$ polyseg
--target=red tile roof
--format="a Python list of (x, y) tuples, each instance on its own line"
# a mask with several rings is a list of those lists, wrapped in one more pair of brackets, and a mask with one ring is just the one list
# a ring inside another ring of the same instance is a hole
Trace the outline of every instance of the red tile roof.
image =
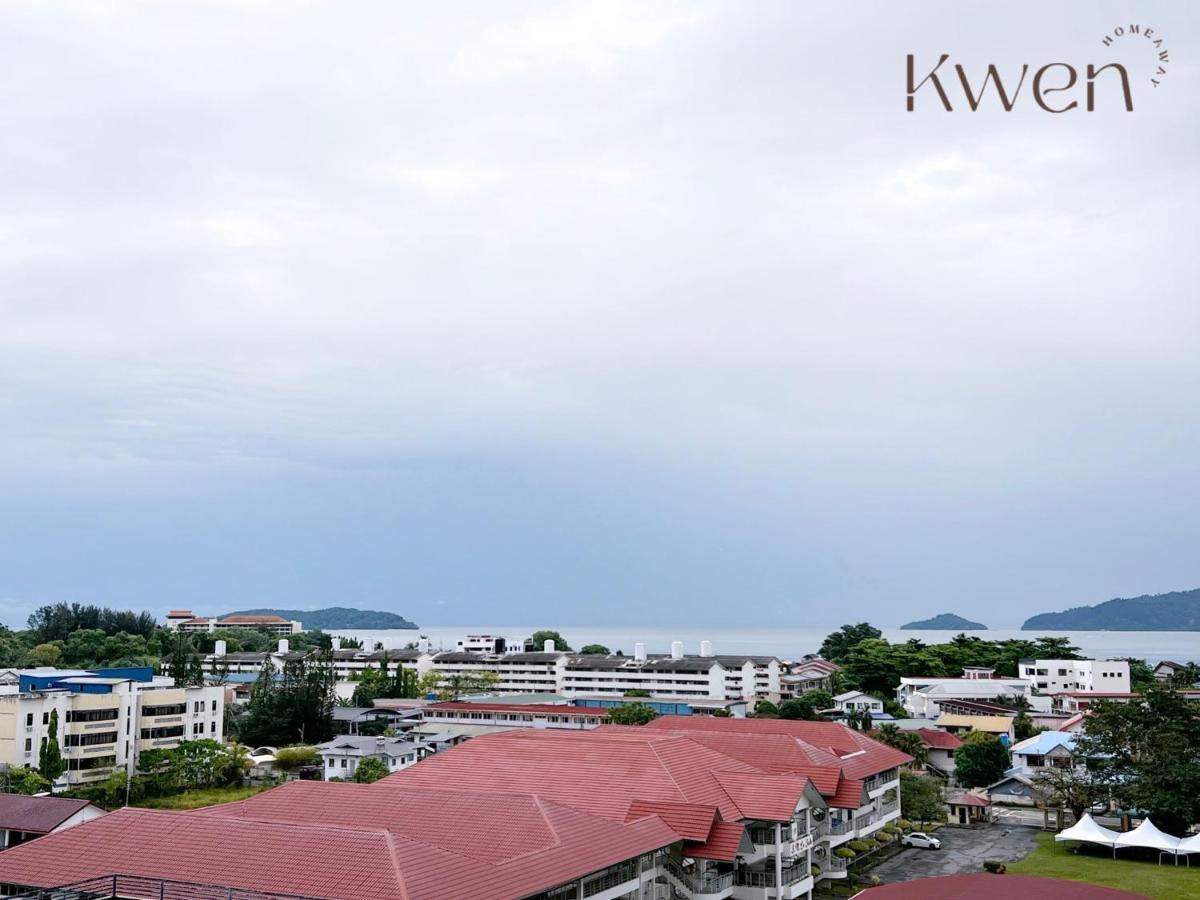
[(90, 801), (53, 797), (38, 797), (0, 792), (0, 828), (40, 834), (47, 834), (90, 805)]
[(731, 862), (735, 860), (745, 830), (743, 825), (739, 823), (718, 822), (714, 824), (707, 841), (699, 846), (689, 846), (684, 849), (685, 855), (697, 858), (705, 858)]
[(946, 804), (951, 805), (969, 806), (982, 808), (986, 808), (991, 805), (987, 799), (968, 792), (961, 791), (948, 794), (945, 798)]
[(193, 881), (245, 889), (345, 900), (464, 900), (524, 897), (679, 841), (679, 836), (655, 815), (628, 823), (616, 823), (530, 795), (413, 790), (396, 786), (295, 782), (238, 803), (188, 812), (123, 809), (93, 822), (39, 839), (0, 855), (0, 882), (49, 887), (109, 873), (117, 866), (129, 874)]
[(977, 873), (920, 879), (878, 886), (869, 891), (870, 900), (977, 900), (982, 897), (991, 900), (1147, 900), (1143, 895), (1072, 881), (1028, 876), (1008, 875), (1000, 876)]
[(651, 801), (636, 799), (630, 802), (625, 821), (632, 821), (653, 815), (659, 816), (678, 834), (690, 840), (704, 841), (708, 839), (715, 820), (715, 811), (712, 805), (663, 801)]
[(938, 729), (928, 728), (920, 728), (915, 731), (920, 737), (923, 744), (930, 749), (955, 750), (963, 745), (963, 740), (956, 735)]

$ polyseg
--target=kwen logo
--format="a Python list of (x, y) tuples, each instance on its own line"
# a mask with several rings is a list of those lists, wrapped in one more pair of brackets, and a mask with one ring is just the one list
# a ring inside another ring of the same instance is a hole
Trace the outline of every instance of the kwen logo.
[[(1097, 108), (1097, 95), (1104, 91), (1104, 104), (1133, 111), (1134, 104), (1129, 71), (1123, 63), (1111, 62), (1101, 65), (1089, 63), (1082, 67), (1064, 62), (1049, 62), (1034, 68), (1027, 64), (1009, 74), (1007, 83), (995, 64), (988, 64), (981, 78), (974, 81), (961, 63), (942, 69), (951, 56), (945, 52), (918, 82), (918, 66), (913, 54), (907, 54), (907, 111), (914, 112), (919, 90), (946, 111), (965, 108), (974, 111), (979, 109), (989, 94), (993, 94), (1005, 112), (1011, 112), (1022, 99), (1022, 92), (1028, 81), (1029, 89), (1024, 93), (1043, 111), (1057, 114), (1079, 109), (1091, 112)], [(1123, 40), (1125, 47), (1132, 43), (1127, 38), (1138, 37), (1148, 41), (1153, 71), (1150, 81), (1155, 88), (1160, 85), (1170, 56), (1153, 29), (1134, 24), (1115, 28), (1100, 41), (1103, 47), (1113, 47)]]

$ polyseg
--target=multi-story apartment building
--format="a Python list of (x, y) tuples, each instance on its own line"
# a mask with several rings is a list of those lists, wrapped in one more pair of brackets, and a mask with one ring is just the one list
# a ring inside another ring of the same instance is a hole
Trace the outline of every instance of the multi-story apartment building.
[[(872, 834), (899, 815), (898, 771), (911, 757), (834, 723), (664, 717), (643, 728), (602, 727), (591, 731), (522, 730), (477, 737), (450, 751), (438, 753), (370, 786), (297, 781), (235, 804), (186, 813), (127, 809), (0, 856), (0, 887), (49, 887), (109, 875), (118, 862), (130, 878), (171, 878), (271, 896), (294, 894), (348, 900), (439, 900), (446, 897), (498, 900), (790, 900), (811, 896), (816, 880), (846, 877), (846, 862), (833, 853), (843, 842)], [(218, 841), (241, 848), (243, 864), (233, 868), (218, 853), (180, 859), (169, 847), (209, 845)], [(142, 893), (159, 886), (139, 880)]]
[[(701, 642), (700, 655), (684, 655), (682, 643), (674, 642), (671, 654), (646, 654), (643, 644), (636, 644), (633, 656), (580, 655), (555, 650), (551, 641), (540, 651), (506, 651), (502, 652), (407, 650), (361, 650), (334, 648), (331, 656), (338, 681), (353, 681), (366, 667), (379, 668), (385, 659), (390, 667), (403, 666), (422, 676), (431, 671), (439, 673), (443, 684), (449, 684), (455, 677), (489, 672), (497, 675), (496, 691), (504, 693), (550, 693), (572, 698), (622, 697), (629, 691), (645, 691), (652, 697), (677, 700), (731, 700), (780, 699), (780, 662), (773, 657), (714, 654), (711, 642)], [(203, 669), (210, 674), (222, 671), (234, 674), (258, 673), (267, 664), (279, 670), (292, 655), (285, 638), (273, 653), (227, 653), (223, 641), (217, 641), (214, 652), (203, 659)]]
[(1032, 682), (1038, 693), (1045, 694), (1068, 692), (1122, 693), (1130, 691), (1130, 677), (1129, 662), (1122, 660), (1039, 660), (1022, 659), (1019, 664), (1019, 673), (1022, 678)]
[(85, 671), (38, 669), (0, 671), (0, 766), (37, 766), (41, 745), (48, 740), (53, 711), (57, 711), (58, 731), (56, 735), (67, 767), (58, 785), (72, 787), (101, 781), (115, 769), (133, 771), (139, 751), (176, 747), (180, 741), (200, 738), (223, 739), (224, 693), (220, 687), (176, 687), (172, 679), (154, 675), (149, 666)]
[(167, 615), (166, 628), (186, 632), (211, 632), (220, 630), (239, 631), (253, 631), (258, 630), (280, 635), (287, 635), (304, 631), (301, 621), (290, 620), (274, 615), (235, 615), (218, 618), (198, 617), (193, 615), (190, 610), (173, 610)]

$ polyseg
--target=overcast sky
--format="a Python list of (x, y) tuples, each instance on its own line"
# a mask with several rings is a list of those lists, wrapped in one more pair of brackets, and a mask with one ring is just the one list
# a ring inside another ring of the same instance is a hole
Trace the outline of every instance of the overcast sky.
[[(885, 626), (948, 609), (1003, 627), (1034, 613), (1123, 596), (1200, 587), (1199, 18), (1196, 3), (925, 4), (760, 2), (390, 3), (305, 2), (59, 3), (7, 1), (0, 15), (0, 621), (21, 625), (30, 608), (57, 600), (216, 612), (245, 607), (348, 605), (395, 610), (419, 622), (836, 624), (866, 618)], [(905, 113), (905, 53), (930, 69), (941, 51), (969, 67), (1124, 62), (1131, 72), (1135, 112), (1100, 86), (1096, 112), (1049, 115), (1032, 106), (1028, 82), (1014, 111), (941, 112), (928, 88)], [(1151, 49), (1134, 37), (1107, 49), (1100, 38), (1131, 20), (1159, 30), (1172, 60), (1155, 89)]]

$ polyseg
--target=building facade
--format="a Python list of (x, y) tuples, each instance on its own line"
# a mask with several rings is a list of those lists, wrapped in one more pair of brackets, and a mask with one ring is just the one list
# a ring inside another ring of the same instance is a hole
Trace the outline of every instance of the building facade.
[(57, 711), (57, 738), (67, 769), (56, 784), (65, 788), (99, 782), (117, 769), (133, 773), (138, 753), (150, 749), (171, 749), (182, 741), (206, 738), (223, 741), (224, 691), (219, 686), (179, 687), (169, 678), (154, 675), (149, 667), (84, 671), (41, 669), (0, 671), (0, 766), (37, 767), (41, 745), (49, 740), (53, 712)]
[(1130, 691), (1130, 677), (1129, 662), (1122, 660), (1034, 660), (1022, 659), (1019, 664), (1019, 675), (1032, 683), (1040, 694), (1053, 694), (1063, 692), (1093, 692), (1106, 693)]

